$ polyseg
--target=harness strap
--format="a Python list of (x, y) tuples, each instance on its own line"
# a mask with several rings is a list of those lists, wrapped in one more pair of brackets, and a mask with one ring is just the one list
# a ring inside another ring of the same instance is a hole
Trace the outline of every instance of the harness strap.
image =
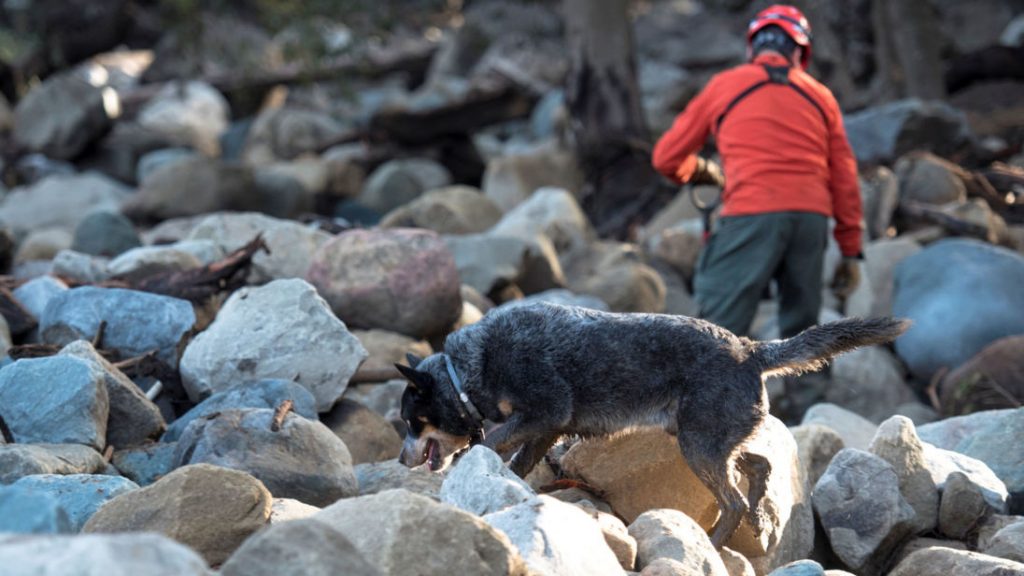
[(722, 123), (728, 113), (741, 101), (754, 92), (766, 85), (773, 84), (788, 86), (814, 106), (821, 116), (824, 123), (828, 126), (827, 116), (821, 105), (799, 86), (789, 81), (789, 66), (778, 66), (762, 65), (768, 75), (767, 79), (762, 80), (750, 86), (741, 92), (730, 101), (716, 120), (716, 133), (720, 128)]

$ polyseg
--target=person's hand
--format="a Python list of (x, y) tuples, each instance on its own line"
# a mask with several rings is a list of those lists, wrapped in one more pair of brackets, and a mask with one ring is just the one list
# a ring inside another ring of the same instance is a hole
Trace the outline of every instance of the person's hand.
[(695, 185), (712, 185), (720, 187), (724, 187), (725, 179), (720, 166), (714, 161), (700, 157), (698, 157), (696, 167), (693, 174), (688, 182)]
[(843, 257), (838, 267), (835, 272), (831, 286), (833, 293), (840, 298), (844, 299), (850, 296), (860, 283), (860, 266), (861, 260), (856, 257)]

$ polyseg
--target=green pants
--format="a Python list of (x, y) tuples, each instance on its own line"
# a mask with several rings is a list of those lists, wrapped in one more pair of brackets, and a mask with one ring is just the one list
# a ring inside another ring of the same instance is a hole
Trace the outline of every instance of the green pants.
[(827, 245), (828, 219), (825, 215), (805, 212), (781, 212), (743, 216), (723, 217), (700, 256), (694, 283), (695, 295), (702, 317), (726, 328), (738, 335), (747, 335), (756, 312), (759, 300), (772, 279), (776, 280), (780, 297), (779, 322), (781, 337), (790, 337), (817, 323), (821, 302), (823, 257)]

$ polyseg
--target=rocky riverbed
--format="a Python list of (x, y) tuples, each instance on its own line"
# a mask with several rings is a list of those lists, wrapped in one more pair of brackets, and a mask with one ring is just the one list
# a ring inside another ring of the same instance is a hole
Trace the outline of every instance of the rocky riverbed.
[[(744, 523), (722, 550), (712, 548), (707, 534), (718, 507), (663, 431), (641, 430), (604, 439), (563, 438), (526, 480), (512, 475), (497, 454), (476, 446), (443, 474), (398, 464), (405, 424), (398, 415), (403, 383), (392, 364), (443, 349), (444, 336), (511, 302), (543, 300), (617, 311), (695, 315), (690, 289), (702, 240), (700, 215), (684, 190), (625, 242), (599, 237), (581, 205), (584, 175), (575, 162), (561, 87), (565, 79), (564, 16), (552, 3), (487, 0), (431, 11), (426, 2), (386, 29), (363, 12), (312, 21), (327, 50), (315, 62), (287, 59), (288, 47), (311, 28), (278, 27), (229, 11), (205, 10), (194, 62), (172, 48), (185, 40), (179, 29), (145, 29), (150, 2), (131, 2), (130, 34), (67, 65), (36, 71), (41, 81), (0, 107), (4, 160), (0, 201), (0, 560), (3, 574), (268, 574), (821, 575), (1024, 575), (1024, 164), (1020, 103), (985, 95), (1020, 89), (1016, 80), (945, 75), (949, 94), (927, 99), (870, 87), (892, 70), (857, 67), (882, 41), (836, 20), (842, 10), (869, 11), (871, 2), (821, 2), (816, 71), (836, 86), (860, 166), (866, 225), (863, 282), (845, 302), (827, 292), (821, 318), (897, 315), (915, 323), (894, 345), (862, 349), (838, 358), (827, 372), (786, 391), (781, 380), (767, 382), (774, 413), (750, 444), (772, 464), (761, 534)], [(640, 87), (651, 130), (660, 131), (713, 72), (742, 59), (741, 28), (756, 2), (636, 2), (634, 17)], [(990, 0), (967, 37), (957, 3), (935, 2), (950, 69), (991, 47), (1020, 48), (1022, 20), (1014, 3)], [(752, 333), (758, 339), (777, 338), (774, 306), (765, 299)], [(829, 278), (840, 256), (832, 245), (824, 272)], [(87, 10), (83, 18), (114, 18)]]

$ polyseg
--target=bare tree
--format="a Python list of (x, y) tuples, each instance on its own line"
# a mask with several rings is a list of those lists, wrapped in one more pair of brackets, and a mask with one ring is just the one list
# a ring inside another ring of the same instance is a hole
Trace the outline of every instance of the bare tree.
[(571, 65), (567, 81), (566, 102), (569, 111), (576, 155), (584, 172), (585, 182), (582, 197), (583, 207), (601, 236), (626, 238), (632, 226), (647, 219), (675, 193), (650, 166), (650, 136), (645, 122), (637, 80), (631, 22), (629, 16), (629, 0), (564, 0)]

